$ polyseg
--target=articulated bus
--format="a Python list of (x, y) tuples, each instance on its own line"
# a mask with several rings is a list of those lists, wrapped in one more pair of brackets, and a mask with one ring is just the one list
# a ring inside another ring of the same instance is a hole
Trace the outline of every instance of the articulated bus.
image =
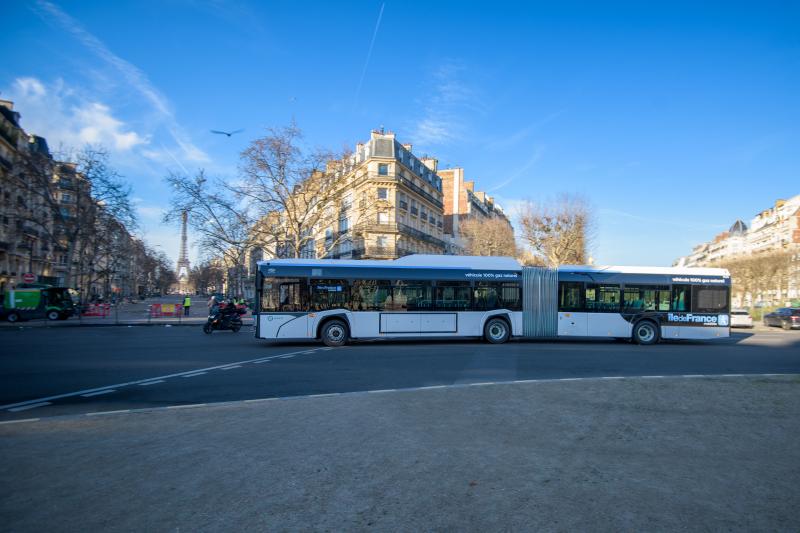
[(730, 276), (727, 270), (712, 268), (619, 267), (563, 266), (558, 268), (524, 267), (511, 257), (488, 257), (409, 255), (393, 261), (282, 259), (259, 262), (256, 283), (255, 335), (262, 339), (318, 339), (330, 346), (341, 346), (351, 339), (427, 337), (481, 337), (491, 343), (505, 343), (509, 338), (602, 337), (629, 339), (640, 344), (653, 344), (662, 339), (705, 339), (729, 336)]

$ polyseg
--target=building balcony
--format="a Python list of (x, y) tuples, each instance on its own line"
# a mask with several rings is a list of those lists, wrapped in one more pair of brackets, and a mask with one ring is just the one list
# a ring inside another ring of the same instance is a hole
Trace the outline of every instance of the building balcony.
[(367, 246), (368, 247), (353, 249), (352, 256), (355, 259), (392, 259), (399, 257), (397, 248), (393, 247)]
[(407, 225), (402, 223), (376, 224), (365, 224), (358, 227), (360, 231), (375, 233), (398, 233), (408, 235), (419, 240), (425, 241), (440, 247), (444, 248), (446, 244), (443, 240)]

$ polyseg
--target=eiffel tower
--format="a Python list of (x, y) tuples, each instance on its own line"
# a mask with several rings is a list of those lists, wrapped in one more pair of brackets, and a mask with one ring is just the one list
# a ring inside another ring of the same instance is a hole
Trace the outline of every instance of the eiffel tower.
[(187, 212), (184, 211), (182, 215), (181, 247), (178, 261), (177, 262), (177, 269), (179, 292), (184, 293), (189, 292), (189, 280), (190, 262), (188, 258), (187, 229)]

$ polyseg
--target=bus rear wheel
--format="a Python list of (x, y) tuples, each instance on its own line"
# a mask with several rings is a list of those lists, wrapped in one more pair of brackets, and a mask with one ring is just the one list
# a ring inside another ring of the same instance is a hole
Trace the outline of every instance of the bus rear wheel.
[(46, 317), (47, 315), (48, 320), (54, 321), (59, 319), (60, 318), (60, 314), (58, 311), (54, 310), (50, 310), (51, 311), (48, 311)]
[(633, 339), (637, 344), (646, 345), (652, 345), (659, 341), (659, 333), (657, 325), (649, 320), (642, 320), (635, 325), (633, 331)]
[(14, 323), (19, 322), (20, 318), (19, 314), (15, 312), (12, 312), (7, 315), (7, 318), (8, 322)]
[(331, 320), (324, 325), (321, 334), (322, 340), (325, 345), (331, 347), (339, 347), (344, 345), (347, 341), (349, 335), (347, 326), (342, 320)]
[(505, 343), (510, 336), (510, 333), (508, 323), (504, 320), (500, 318), (491, 318), (486, 324), (484, 330), (484, 337), (489, 343), (498, 344)]

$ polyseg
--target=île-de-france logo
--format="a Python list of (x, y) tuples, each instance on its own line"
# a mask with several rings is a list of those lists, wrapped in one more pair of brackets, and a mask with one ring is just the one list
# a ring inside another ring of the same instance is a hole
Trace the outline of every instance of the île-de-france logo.
[(728, 326), (729, 324), (729, 318), (727, 314), (722, 314), (718, 316), (718, 320), (717, 322), (719, 326)]

